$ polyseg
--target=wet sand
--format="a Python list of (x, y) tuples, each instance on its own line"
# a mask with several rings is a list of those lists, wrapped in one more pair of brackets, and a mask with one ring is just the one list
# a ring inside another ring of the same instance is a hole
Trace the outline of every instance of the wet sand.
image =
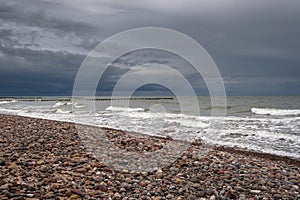
[[(129, 170), (118, 171), (102, 162), (97, 160), (92, 153), (88, 151), (81, 141), (75, 125), (70, 123), (7, 115), (0, 115), (0, 199), (157, 199), (282, 199), (300, 199), (300, 161), (290, 158), (226, 147), (213, 147), (205, 154), (201, 155), (206, 146), (200, 143), (194, 143), (174, 162), (169, 165), (150, 172), (141, 172), (135, 173)], [(121, 131), (109, 129), (103, 129), (106, 136), (116, 147), (128, 151), (140, 153), (153, 152), (163, 148), (167, 144), (173, 139), (144, 136), (137, 134), (128, 134)]]

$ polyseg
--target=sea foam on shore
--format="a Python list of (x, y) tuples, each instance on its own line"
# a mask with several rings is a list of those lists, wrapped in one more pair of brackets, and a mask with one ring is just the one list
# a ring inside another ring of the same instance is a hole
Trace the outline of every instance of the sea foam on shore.
[[(224, 107), (218, 107), (214, 109), (226, 109), (228, 115), (224, 116), (211, 116), (212, 106), (209, 97), (198, 97), (200, 109), (199, 115), (194, 115), (188, 111), (182, 112), (179, 102), (173, 97), (145, 97), (119, 98), (104, 98), (96, 97), (93, 99), (87, 98), (80, 98), (75, 101), (70, 97), (18, 97), (14, 98), (1, 98), (0, 113), (17, 115), (84, 124), (115, 129), (120, 129), (124, 131), (141, 133), (149, 135), (154, 135), (189, 141), (196, 139), (202, 139), (206, 144), (245, 148), (252, 150), (282, 156), (288, 156), (292, 158), (300, 159), (300, 97), (227, 97), (228, 106)], [(130, 100), (130, 106), (119, 106), (127, 100)], [(188, 96), (186, 100), (190, 101)]]

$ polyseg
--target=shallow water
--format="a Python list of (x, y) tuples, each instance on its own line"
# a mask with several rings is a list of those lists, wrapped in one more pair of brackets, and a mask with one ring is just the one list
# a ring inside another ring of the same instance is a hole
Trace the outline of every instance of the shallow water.
[[(224, 107), (212, 107), (211, 102), (209, 97), (198, 97), (200, 111), (195, 115), (194, 106), (186, 106), (184, 112), (181, 108), (177, 98), (169, 97), (137, 97), (131, 100), (128, 106), (124, 106), (124, 102), (129, 99), (123, 98), (119, 98), (112, 101), (108, 98), (102, 97), (97, 97), (95, 101), (88, 98), (73, 99), (69, 97), (28, 97), (6, 98), (0, 99), (0, 113), (12, 114), (33, 117), (63, 121), (75, 122), (103, 127), (119, 129), (126, 131), (137, 132), (152, 135), (168, 136), (191, 141), (196, 138), (201, 138), (207, 143), (230, 146), (235, 146), (279, 155), (283, 155), (300, 159), (300, 97), (260, 97), (227, 97), (227, 105)], [(222, 110), (226, 109), (226, 116), (211, 116), (212, 109), (218, 110)], [(185, 97), (188, 103), (190, 99)]]

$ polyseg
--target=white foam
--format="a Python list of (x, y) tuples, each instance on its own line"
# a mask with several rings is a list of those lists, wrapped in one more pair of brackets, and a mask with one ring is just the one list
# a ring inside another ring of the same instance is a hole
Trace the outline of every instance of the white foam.
[[(73, 102), (61, 101), (56, 102), (44, 103), (29, 104), (21, 102), (16, 104), (3, 105), (4, 108), (0, 108), (0, 113), (4, 113), (11, 114), (70, 122), (119, 129), (132, 132), (138, 132), (151, 135), (169, 136), (185, 140), (191, 140), (197, 137), (201, 138), (206, 142), (231, 146), (237, 146), (282, 155), (287, 155), (293, 157), (300, 157), (300, 153), (297, 149), (300, 143), (299, 127), (300, 123), (300, 116), (291, 115), (291, 111), (294, 115), (296, 110), (284, 110), (274, 109), (252, 108), (252, 112), (265, 112), (263, 114), (248, 116), (228, 116), (224, 117), (218, 116), (195, 116), (178, 113), (165, 113), (153, 112), (140, 108), (114, 107), (110, 106), (103, 110), (96, 113), (84, 111), (84, 109), (75, 110), (72, 114), (71, 107), (66, 107)], [(279, 112), (283, 115), (290, 114), (283, 117), (264, 117), (266, 110)], [(75, 108), (82, 106), (88, 106), (88, 103), (73, 103)]]
[(251, 108), (251, 112), (256, 114), (263, 115), (276, 115), (280, 116), (289, 115), (300, 115), (300, 110), (294, 109), (295, 110), (286, 109), (282, 109), (266, 108)]
[(180, 124), (182, 126), (194, 128), (207, 128), (211, 125), (209, 123), (205, 123), (200, 121), (195, 120), (191, 120), (179, 118), (180, 119), (166, 119), (166, 121)]
[(87, 107), (85, 105), (77, 103), (75, 103), (74, 106), (76, 108), (82, 108)]
[(62, 102), (56, 102), (53, 107), (59, 107), (65, 104)]
[(5, 100), (6, 101), (0, 101), (0, 104), (7, 104), (17, 102), (16, 100), (9, 101)]
[[(222, 141), (213, 139), (209, 139), (205, 138), (205, 142), (207, 142), (210, 144), (225, 146), (235, 147), (248, 148), (246, 149), (262, 152), (267, 153), (284, 156), (292, 157), (298, 159), (300, 159), (300, 155), (296, 153), (284, 151), (282, 150), (278, 150), (265, 148), (261, 146), (253, 144), (242, 143), (240, 142), (236, 142), (232, 140), (228, 141)], [(204, 139), (203, 137), (202, 139)]]
[(143, 108), (135, 108), (119, 107), (114, 107), (110, 106), (105, 109), (108, 111), (112, 111), (127, 112), (143, 112), (146, 110)]
[(57, 108), (56, 113), (65, 114), (73, 112), (69, 110), (64, 110), (58, 109)]
[(72, 105), (72, 102), (62, 102), (58, 101), (60, 102), (56, 102), (53, 107), (58, 107), (66, 105), (70, 106), (68, 105)]
[(127, 116), (132, 118), (147, 119), (153, 119), (158, 118), (163, 116), (156, 114), (158, 113), (154, 113), (138, 112), (134, 112), (126, 113), (124, 112), (119, 115)]
[(0, 108), (0, 113), (7, 114), (18, 114), (23, 110), (16, 110), (10, 109)]

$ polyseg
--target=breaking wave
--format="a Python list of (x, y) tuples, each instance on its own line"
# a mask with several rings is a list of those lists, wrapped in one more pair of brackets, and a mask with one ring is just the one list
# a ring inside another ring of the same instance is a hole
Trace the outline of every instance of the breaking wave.
[(17, 100), (13, 100), (9, 101), (7, 100), (3, 100), (5, 101), (0, 101), (0, 104), (6, 104), (13, 103), (17, 102)]
[(69, 110), (65, 110), (57, 109), (55, 113), (64, 114), (71, 113), (73, 112)]
[(53, 107), (67, 106), (66, 105), (68, 106), (73, 104), (71, 103), (73, 102), (62, 102), (58, 101), (60, 102), (56, 102)]
[(143, 108), (135, 108), (119, 107), (114, 107), (110, 106), (106, 108), (106, 111), (112, 111), (127, 112), (143, 112), (146, 110)]
[(284, 115), (291, 116), (296, 116), (300, 115), (300, 110), (294, 109), (295, 110), (287, 109), (282, 109), (266, 108), (251, 108), (251, 112), (255, 114), (262, 115), (269, 115), (286, 116)]

